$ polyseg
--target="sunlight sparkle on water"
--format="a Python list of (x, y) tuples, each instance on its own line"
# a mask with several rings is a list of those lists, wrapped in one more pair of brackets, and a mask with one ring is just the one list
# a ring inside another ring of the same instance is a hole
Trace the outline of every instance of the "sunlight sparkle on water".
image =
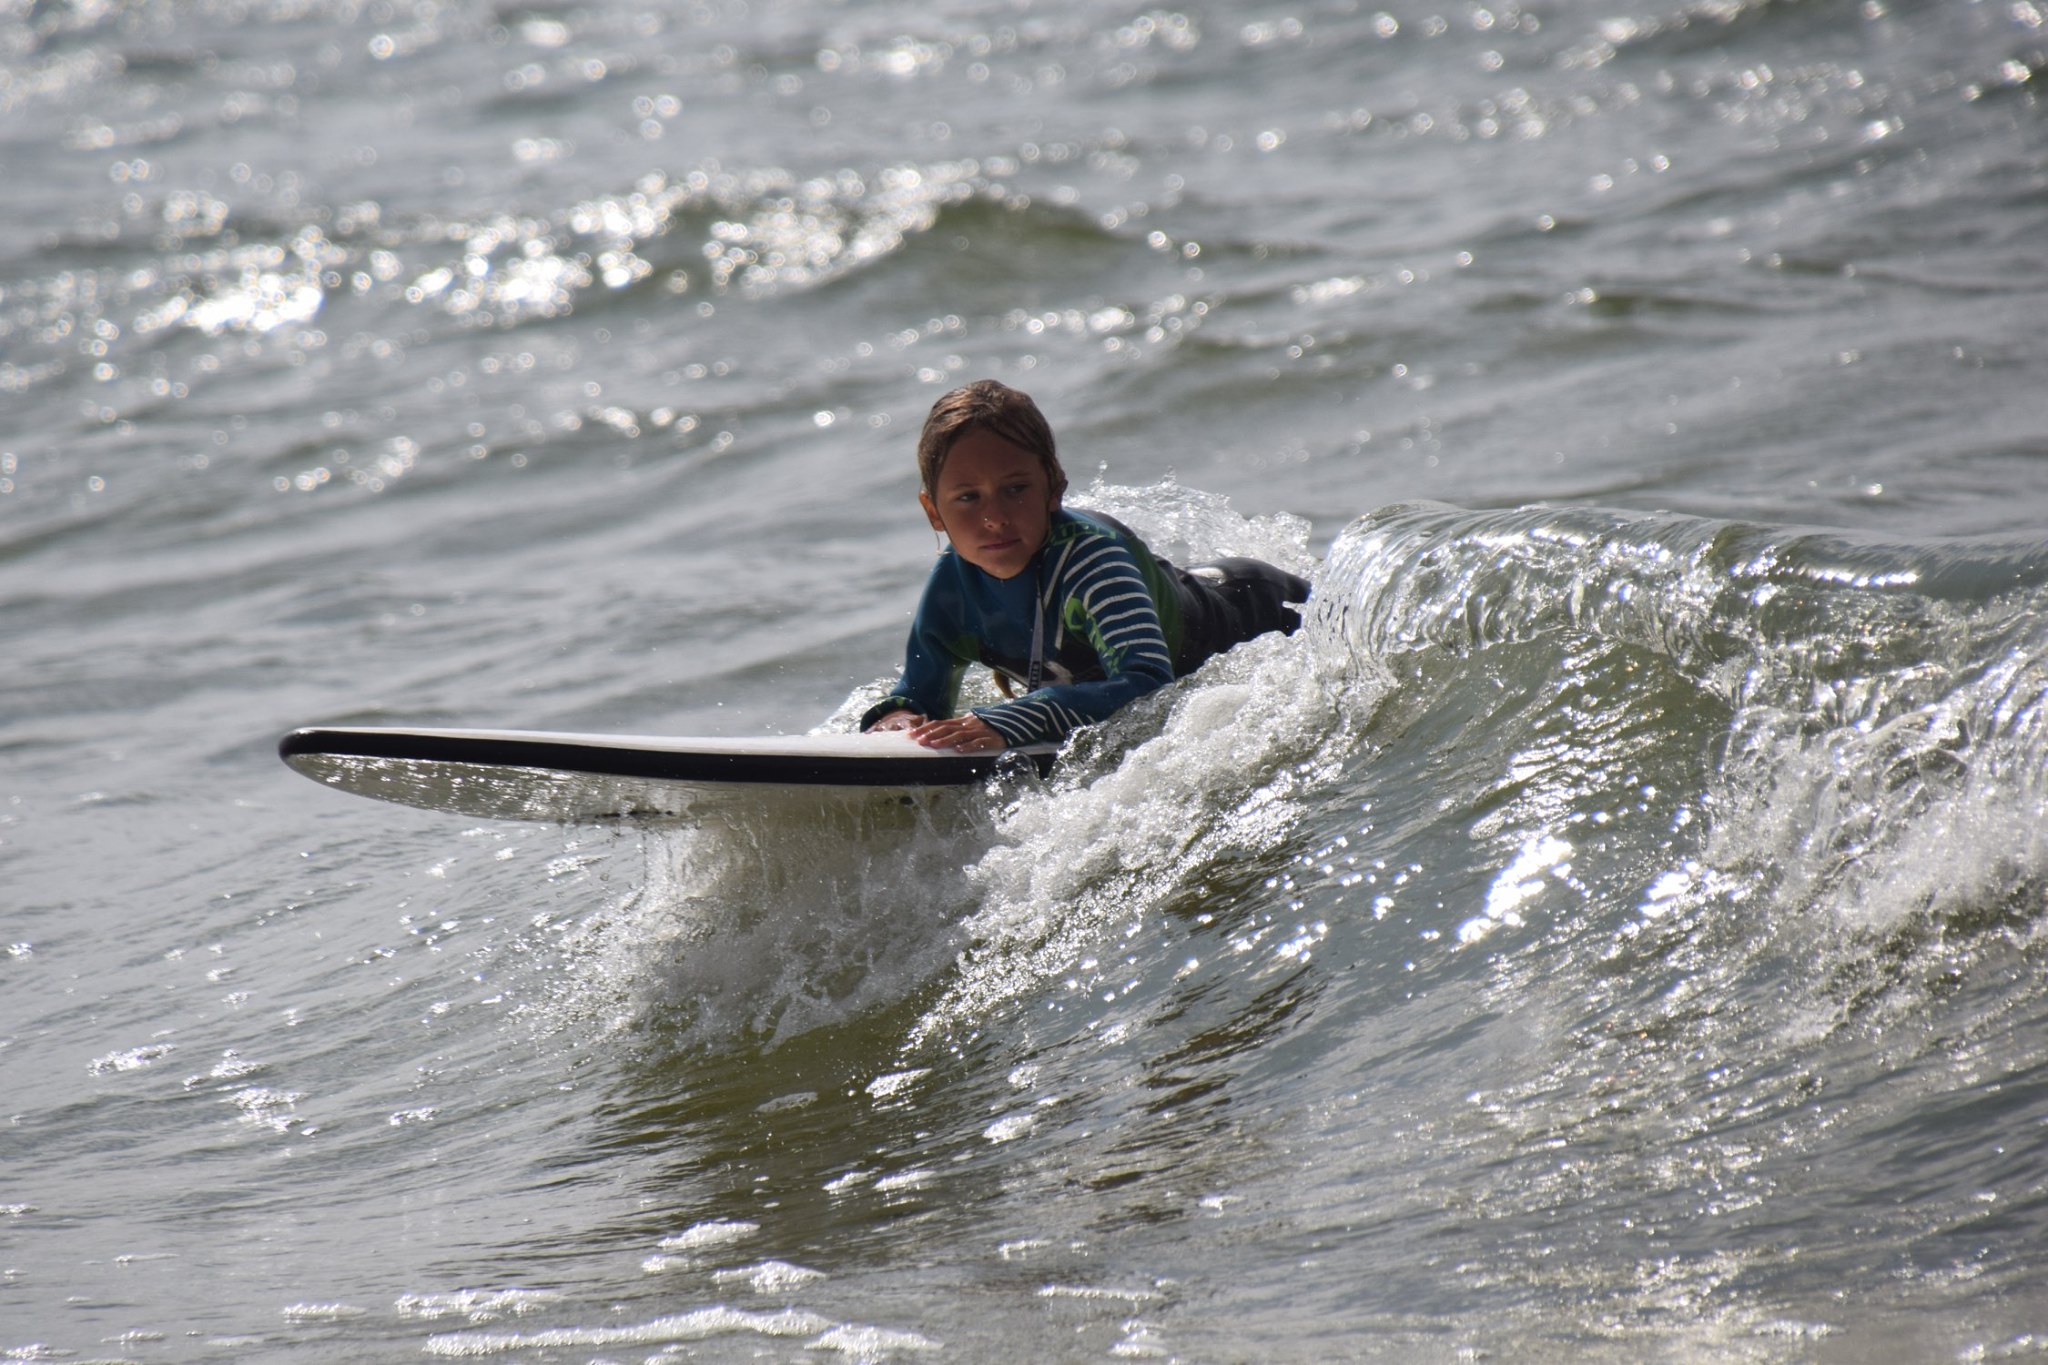
[(1521, 907), (1542, 892), (1545, 874), (1560, 878), (1569, 874), (1572, 845), (1557, 836), (1547, 834), (1527, 841), (1514, 861), (1497, 876), (1490, 889), (1483, 914), (1467, 920), (1457, 929), (1460, 944), (1476, 943), (1501, 927), (1519, 927), (1523, 922)]

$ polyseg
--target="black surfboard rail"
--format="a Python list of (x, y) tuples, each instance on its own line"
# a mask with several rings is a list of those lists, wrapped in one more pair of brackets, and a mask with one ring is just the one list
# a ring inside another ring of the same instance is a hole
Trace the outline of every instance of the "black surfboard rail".
[(987, 753), (926, 752), (913, 756), (874, 756), (822, 750), (816, 753), (793, 752), (769, 740), (759, 752), (736, 746), (734, 741), (699, 741), (716, 747), (695, 747), (689, 739), (640, 741), (625, 737), (613, 740), (535, 732), (460, 731), (371, 727), (304, 727), (285, 734), (278, 744), (279, 755), (287, 764), (304, 757), (377, 759), (547, 771), (669, 782), (901, 788), (968, 785), (1009, 770), (1049, 774), (1058, 752), (1055, 745)]

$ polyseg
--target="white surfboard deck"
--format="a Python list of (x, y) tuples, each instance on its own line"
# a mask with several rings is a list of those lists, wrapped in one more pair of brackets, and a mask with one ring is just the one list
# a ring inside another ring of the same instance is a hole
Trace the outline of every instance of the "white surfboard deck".
[(923, 748), (896, 732), (741, 738), (633, 736), (509, 730), (360, 727), (313, 727), (292, 731), (279, 742), (280, 757), (295, 770), (326, 786), (400, 804), (476, 817), (572, 824), (628, 820), (683, 821), (824, 802), (841, 806), (881, 798), (899, 803), (938, 789), (972, 786), (1002, 772), (1048, 772), (1058, 747), (1052, 744), (973, 754)]

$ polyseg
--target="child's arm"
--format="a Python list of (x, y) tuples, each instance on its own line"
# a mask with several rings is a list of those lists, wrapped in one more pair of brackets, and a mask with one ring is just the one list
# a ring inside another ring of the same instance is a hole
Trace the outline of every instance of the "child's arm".
[(949, 637), (959, 634), (952, 596), (942, 589), (936, 567), (920, 599), (907, 642), (903, 672), (889, 694), (869, 709), (861, 718), (859, 730), (910, 728), (932, 716), (951, 716), (967, 664), (946, 647)]

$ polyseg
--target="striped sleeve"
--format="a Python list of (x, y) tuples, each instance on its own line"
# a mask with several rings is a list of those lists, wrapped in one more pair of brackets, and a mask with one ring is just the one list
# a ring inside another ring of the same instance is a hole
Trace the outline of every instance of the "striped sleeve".
[(1133, 554), (1121, 541), (1104, 533), (1080, 537), (1064, 547), (1053, 576), (1048, 633), (1055, 651), (1062, 637), (1080, 636), (1093, 649), (1105, 676), (1099, 680), (1055, 684), (1003, 703), (974, 711), (1011, 745), (1058, 741), (1082, 726), (1104, 720), (1120, 708), (1170, 682), (1175, 674), (1157, 607)]

